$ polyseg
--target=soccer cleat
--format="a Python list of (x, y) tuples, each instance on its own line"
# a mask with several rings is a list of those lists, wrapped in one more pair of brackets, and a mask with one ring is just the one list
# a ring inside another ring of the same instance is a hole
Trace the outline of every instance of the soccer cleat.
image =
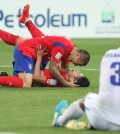
[(53, 124), (52, 122), (53, 126), (57, 127), (61, 127), (60, 126), (57, 122), (58, 118), (62, 115), (68, 106), (68, 104), (66, 100), (61, 100), (57, 105), (55, 108), (54, 118), (53, 119)]
[(0, 73), (0, 76), (8, 76), (7, 72), (3, 71)]
[(22, 23), (26, 22), (24, 21), (27, 20), (30, 16), (29, 11), (30, 5), (28, 3), (24, 8), (22, 13), (19, 19), (20, 22)]

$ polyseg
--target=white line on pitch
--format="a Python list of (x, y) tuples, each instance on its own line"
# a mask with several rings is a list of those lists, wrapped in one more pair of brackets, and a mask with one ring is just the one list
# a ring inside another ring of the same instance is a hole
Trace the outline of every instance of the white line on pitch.
[[(94, 71), (99, 71), (100, 69), (87, 68), (83, 69), (83, 68), (79, 70), (83, 70)], [(0, 66), (0, 68), (12, 68), (14, 66), (10, 66), (8, 65), (9, 66), (4, 65), (2, 66)], [(74, 68), (72, 69), (76, 69), (78, 68)]]

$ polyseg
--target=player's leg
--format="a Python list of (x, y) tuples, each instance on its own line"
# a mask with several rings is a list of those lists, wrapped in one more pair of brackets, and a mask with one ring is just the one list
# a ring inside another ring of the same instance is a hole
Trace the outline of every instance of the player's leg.
[(19, 36), (19, 37), (16, 42), (16, 45), (20, 43), (21, 41), (25, 40), (25, 39)]
[(17, 87), (22, 88), (23, 86), (23, 80), (21, 78), (14, 76), (0, 76), (0, 85), (12, 87)]
[(33, 75), (28, 73), (18, 73), (19, 79), (20, 77), (23, 81), (23, 87), (27, 87), (28, 88), (32, 86), (32, 79)]
[[(46, 36), (41, 32), (43, 31), (41, 31), (34, 25), (30, 19), (30, 17), (29, 10), (30, 6), (28, 3), (24, 8), (20, 18), (19, 19), (20, 22), (25, 24), (30, 32), (33, 38), (40, 36)], [(42, 61), (41, 66), (41, 68), (39, 69), (43, 70), (44, 70), (44, 69), (46, 66), (48, 62), (49, 61)]]
[(21, 41), (24, 40), (23, 38), (17, 35), (15, 35), (13, 34), (0, 29), (0, 38), (6, 43), (10, 45), (14, 46)]
[(23, 84), (24, 86), (22, 87), (31, 87), (32, 83), (32, 78), (34, 71), (34, 69), (35, 61), (31, 58), (22, 54), (23, 53), (18, 50), (18, 46), (16, 46), (14, 50), (14, 61), (15, 59), (14, 68), (14, 76), (17, 76), (23, 80)]
[(22, 73), (18, 73), (18, 77), (16, 76), (0, 76), (0, 85), (12, 87), (16, 87), (20, 88), (27, 87), (31, 87), (32, 83), (32, 74)]
[(30, 19), (30, 17), (29, 10), (30, 6), (28, 3), (24, 8), (22, 13), (19, 19), (20, 22), (25, 24), (30, 32), (33, 38), (40, 36), (44, 36), (45, 35), (41, 32), (43, 31), (41, 31), (34, 25)]
[(46, 36), (42, 33), (43, 32), (39, 30), (41, 29), (39, 29), (35, 26), (31, 20), (30, 20), (25, 23), (25, 24), (30, 32), (33, 38), (40, 36)]
[[(84, 109), (80, 106), (82, 106), (81, 103), (82, 103), (82, 99), (78, 99), (80, 100), (75, 101), (69, 105), (69, 106), (65, 111), (64, 113), (59, 115), (58, 113), (58, 116), (54, 117), (53, 124), (53, 126), (64, 126), (65, 124), (66, 123), (70, 120), (74, 119), (78, 119), (79, 118), (84, 114)], [(59, 104), (58, 105), (59, 107)]]
[(89, 116), (90, 119), (89, 120), (92, 125), (93, 128), (97, 130), (101, 130), (114, 131), (120, 131), (120, 125), (119, 125), (109, 122), (108, 121), (101, 118), (100, 117), (99, 115), (96, 116), (92, 115), (90, 116), (89, 114), (90, 118)]
[(101, 108), (98, 106), (98, 100), (97, 102), (98, 96), (99, 95), (92, 93), (88, 94), (85, 98), (84, 104), (85, 106), (85, 111), (89, 121), (93, 128), (97, 130), (120, 130), (120, 125), (117, 125), (110, 122), (102, 118), (101, 119), (100, 113), (101, 113), (99, 109)]

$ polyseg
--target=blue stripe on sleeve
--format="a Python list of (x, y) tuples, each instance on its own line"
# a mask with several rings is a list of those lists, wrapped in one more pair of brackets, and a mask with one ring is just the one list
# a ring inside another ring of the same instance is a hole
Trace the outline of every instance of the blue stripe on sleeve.
[(64, 44), (57, 42), (55, 42), (53, 46), (54, 47), (60, 46), (61, 47), (65, 50), (63, 51), (66, 51), (66, 46)]

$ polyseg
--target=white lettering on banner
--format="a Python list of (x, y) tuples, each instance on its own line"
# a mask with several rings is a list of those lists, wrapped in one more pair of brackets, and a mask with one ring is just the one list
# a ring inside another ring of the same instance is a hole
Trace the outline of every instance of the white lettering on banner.
[[(87, 16), (86, 14), (78, 13), (73, 13), (65, 15), (60, 13), (59, 14), (53, 13), (55, 14), (51, 14), (51, 10), (49, 7), (46, 11), (46, 13), (44, 14), (39, 13), (35, 15), (30, 15), (34, 22), (38, 27), (43, 27), (45, 26), (49, 28), (50, 27), (72, 27), (77, 26), (82, 27), (80, 26), (86, 27), (87, 25)], [(22, 11), (21, 8), (20, 10), (19, 8), (17, 16), (16, 14), (9, 14), (5, 15), (4, 11), (0, 10), (0, 21), (4, 21), (5, 26), (8, 27), (14, 27), (14, 21), (17, 17), (17, 21), (20, 16)], [(21, 25), (18, 20), (18, 27), (21, 27), (22, 28), (26, 26)]]

